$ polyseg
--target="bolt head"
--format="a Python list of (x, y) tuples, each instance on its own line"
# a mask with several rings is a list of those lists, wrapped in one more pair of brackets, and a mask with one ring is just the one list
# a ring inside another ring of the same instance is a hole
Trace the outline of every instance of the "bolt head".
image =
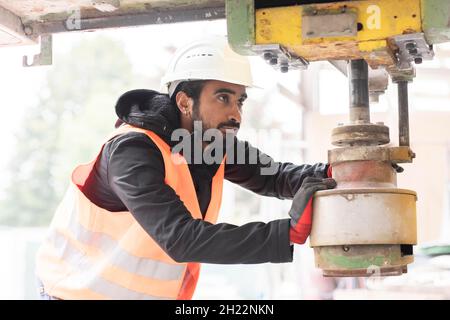
[(270, 65), (277, 65), (278, 63), (278, 59), (277, 58), (273, 58), (269, 60)]
[(424, 60), (420, 57), (418, 57), (414, 59), (415, 64), (421, 64), (423, 61)]
[(288, 65), (283, 65), (280, 67), (280, 71), (283, 73), (287, 73), (289, 70), (289, 69)]
[(273, 55), (272, 53), (268, 51), (269, 52), (264, 52), (263, 58), (266, 60), (270, 60), (273, 56)]
[(405, 46), (407, 50), (410, 50), (416, 48), (416, 44), (413, 42), (407, 42)]

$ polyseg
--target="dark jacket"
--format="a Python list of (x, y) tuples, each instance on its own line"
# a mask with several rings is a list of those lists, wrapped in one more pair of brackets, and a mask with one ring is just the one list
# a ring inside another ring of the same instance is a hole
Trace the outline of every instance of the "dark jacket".
[[(92, 173), (89, 177), (83, 191), (89, 199), (97, 205), (110, 211), (130, 211), (143, 228), (167, 253), (170, 257), (179, 262), (196, 262), (228, 264), (276, 262), (292, 262), (292, 249), (289, 238), (289, 219), (274, 220), (268, 223), (254, 222), (239, 226), (226, 223), (212, 224), (199, 219), (193, 219), (184, 204), (170, 187), (164, 183), (165, 171), (162, 155), (156, 145), (145, 134), (132, 132), (118, 136), (106, 143)], [(226, 164), (224, 173), (226, 179), (260, 195), (276, 197), (282, 199), (291, 199), (299, 188), (304, 178), (308, 176), (326, 177), (327, 166), (323, 164), (297, 166), (290, 163), (272, 163), (277, 169), (275, 175), (260, 175), (260, 168), (270, 165), (267, 160), (252, 164)], [(173, 147), (170, 137), (173, 130), (179, 127), (180, 118), (177, 108), (166, 95), (149, 90), (133, 90), (121, 96), (116, 105), (116, 111), (121, 122), (151, 130)], [(211, 181), (218, 168), (218, 164), (191, 164), (189, 168), (193, 179), (202, 214), (206, 212), (211, 196)], [(247, 153), (255, 149), (248, 143), (235, 139), (235, 147), (243, 145)], [(257, 151), (260, 157), (269, 157), (261, 152)]]

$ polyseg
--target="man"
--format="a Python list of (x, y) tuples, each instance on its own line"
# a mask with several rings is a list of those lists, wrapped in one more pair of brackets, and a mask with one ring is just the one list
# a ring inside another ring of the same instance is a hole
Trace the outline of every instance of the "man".
[[(296, 166), (290, 163), (277, 163), (247, 143), (234, 137), (240, 125), (242, 108), (247, 95), (246, 88), (252, 85), (250, 67), (247, 59), (232, 52), (224, 39), (217, 38), (196, 42), (180, 49), (176, 54), (163, 81), (168, 95), (149, 90), (133, 90), (119, 97), (116, 108), (119, 119), (112, 137), (104, 144), (95, 160), (74, 170), (70, 187), (52, 222), (49, 235), (39, 251), (37, 261), (37, 275), (42, 283), (41, 291), (44, 296), (56, 299), (190, 299), (194, 293), (201, 263), (234, 264), (273, 263), (292, 262), (293, 243), (303, 244), (310, 234), (312, 197), (316, 191), (335, 187), (335, 180), (328, 178), (330, 169), (326, 164)], [(288, 218), (267, 223), (255, 222), (239, 226), (216, 222), (220, 206), (224, 178), (258, 194), (294, 200)], [(218, 161), (212, 163), (201, 157), (199, 162), (191, 154), (205, 153), (213, 144), (222, 141), (226, 141), (222, 149), (216, 148), (212, 153)], [(198, 127), (199, 122), (204, 130), (214, 130), (216, 140), (196, 142), (198, 137), (203, 137)], [(180, 131), (185, 132), (182, 141), (175, 139)], [(251, 154), (257, 154), (256, 161), (251, 161)], [(239, 157), (244, 158), (244, 163), (237, 161)]]

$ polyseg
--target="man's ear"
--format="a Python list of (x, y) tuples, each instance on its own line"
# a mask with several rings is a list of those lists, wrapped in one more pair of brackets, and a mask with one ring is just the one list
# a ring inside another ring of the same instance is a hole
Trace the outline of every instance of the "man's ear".
[(181, 113), (182, 114), (187, 115), (191, 113), (192, 104), (192, 100), (185, 92), (181, 91), (179, 91), (176, 95), (176, 102), (177, 106)]

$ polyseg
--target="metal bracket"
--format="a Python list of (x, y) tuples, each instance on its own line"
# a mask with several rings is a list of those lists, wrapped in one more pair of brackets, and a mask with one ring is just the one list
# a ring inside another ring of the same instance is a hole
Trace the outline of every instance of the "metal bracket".
[(41, 50), (40, 54), (35, 55), (32, 63), (30, 64), (28, 60), (28, 56), (24, 56), (23, 59), (23, 66), (25, 67), (42, 66), (52, 65), (53, 50), (52, 49), (52, 35), (42, 35), (40, 38), (40, 44)]
[(290, 53), (287, 49), (282, 46), (278, 44), (268, 44), (264, 45), (254, 45), (251, 47), (253, 52), (261, 56), (271, 65), (277, 70), (279, 70), (283, 73), (287, 72), (291, 69), (298, 70), (296, 69), (304, 70), (308, 68), (309, 62), (303, 58), (294, 54)]
[(411, 34), (406, 34), (393, 37), (392, 39), (395, 44), (398, 48), (398, 52), (396, 53), (397, 63), (397, 67), (401, 70), (406, 70), (411, 68), (413, 62), (416, 64), (420, 64), (424, 60), (430, 60), (434, 57), (434, 53), (432, 47), (426, 42), (425, 37), (423, 33), (415, 33)]
[(386, 70), (382, 68), (376, 69), (369, 69), (369, 94), (370, 102), (375, 102), (375, 103), (379, 102), (379, 96), (385, 93), (388, 87), (389, 81), (389, 76)]
[(395, 65), (387, 67), (387, 70), (391, 77), (393, 83), (397, 83), (403, 81), (412, 82), (413, 80), (416, 76), (416, 70), (412, 64), (411, 64), (409, 68), (402, 70), (398, 68), (399, 67)]

